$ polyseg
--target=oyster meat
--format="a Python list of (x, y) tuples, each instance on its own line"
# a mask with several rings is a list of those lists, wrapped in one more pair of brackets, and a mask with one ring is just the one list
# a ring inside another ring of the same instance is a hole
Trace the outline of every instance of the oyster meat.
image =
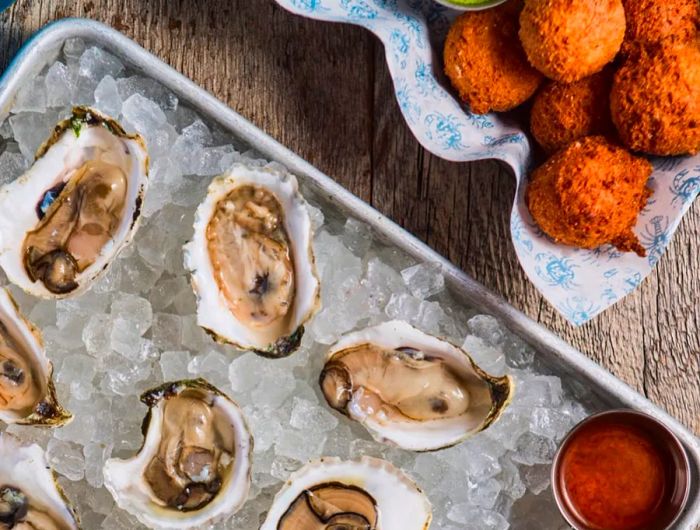
[(45, 353), (41, 335), (37, 328), (21, 314), (15, 301), (6, 289), (0, 289), (0, 420), (9, 423), (46, 426), (61, 426), (72, 419), (71, 414), (62, 408), (57, 401), (54, 385), (52, 379), (52, 366)]
[(47, 462), (43, 449), (36, 444), (27, 446), (21, 445), (18, 440), (4, 432), (0, 437), (0, 530), (78, 530), (79, 526), (77, 516), (67, 500)]
[(325, 398), (331, 407), (364, 425), (377, 441), (393, 444), (407, 450), (422, 451), (436, 450), (456, 444), (473, 434), (485, 429), (495, 421), (510, 402), (513, 392), (513, 382), (509, 376), (493, 377), (478, 367), (466, 352), (447, 342), (422, 332), (402, 321), (392, 321), (344, 336), (331, 348), (320, 377), (320, 385)]
[(319, 286), (311, 243), (311, 225), (305, 201), (298, 191), (298, 183), (293, 175), (281, 173), (268, 167), (250, 167), (237, 164), (227, 173), (214, 179), (209, 187), (207, 196), (196, 212), (193, 239), (184, 247), (185, 265), (190, 272), (198, 306), (197, 317), (199, 325), (220, 341), (270, 357), (284, 357), (298, 348), (305, 324), (319, 308)]
[(250, 487), (253, 441), (242, 412), (237, 405), (225, 395), (202, 379), (166, 384), (143, 394), (141, 400), (150, 407), (144, 423), (145, 440), (142, 448), (137, 455), (127, 460), (111, 459), (106, 462), (104, 470), (105, 485), (121, 508), (130, 512), (144, 524), (152, 528), (186, 528), (215, 523), (235, 513), (245, 501)]
[(148, 158), (143, 140), (137, 135), (127, 135), (118, 123), (94, 110), (84, 107), (75, 107), (70, 118), (59, 123), (50, 138), (40, 147), (33, 165), (24, 175), (0, 189), (0, 264), (11, 281), (32, 295), (47, 298), (61, 298), (75, 295), (87, 289), (94, 280), (106, 270), (121, 248), (129, 242), (136, 228), (147, 183)]
[(290, 476), (286, 484), (276, 496), (260, 530), (428, 530), (432, 517), (432, 508), (427, 498), (410, 478), (387, 461), (369, 457), (353, 461), (342, 461), (337, 458), (325, 458), (312, 462)]

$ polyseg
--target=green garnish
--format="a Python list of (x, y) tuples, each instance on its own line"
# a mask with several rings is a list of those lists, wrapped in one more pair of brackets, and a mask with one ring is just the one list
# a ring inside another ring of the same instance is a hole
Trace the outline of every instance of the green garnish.
[(76, 137), (79, 137), (83, 122), (83, 120), (75, 115), (74, 114), (71, 118), (70, 123), (71, 128), (73, 131)]

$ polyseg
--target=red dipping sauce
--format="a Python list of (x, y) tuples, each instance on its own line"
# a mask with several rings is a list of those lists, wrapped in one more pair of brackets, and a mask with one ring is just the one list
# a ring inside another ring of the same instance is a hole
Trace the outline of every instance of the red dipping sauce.
[(605, 413), (590, 417), (574, 429), (563, 442), (556, 456), (553, 471), (553, 482), (557, 499), (563, 514), (574, 527), (581, 530), (664, 530), (677, 518), (687, 498), (689, 487), (689, 473), (687, 457), (680, 443), (668, 429), (652, 417), (633, 411), (624, 410)]

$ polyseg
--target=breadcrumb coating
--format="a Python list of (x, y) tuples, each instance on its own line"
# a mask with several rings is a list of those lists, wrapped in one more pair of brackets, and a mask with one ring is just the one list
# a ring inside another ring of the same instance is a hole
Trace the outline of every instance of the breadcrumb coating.
[(508, 111), (520, 105), (532, 96), (543, 79), (541, 74), (528, 64), (518, 38), (518, 15), (522, 4), (520, 0), (512, 0), (502, 5), (485, 11), (466, 12), (456, 19), (447, 36), (444, 51), (445, 72), (459, 95), (469, 106), (473, 113), (482, 114), (492, 111)]
[(549, 81), (535, 96), (530, 119), (531, 132), (535, 139), (546, 152), (551, 153), (564, 147), (575, 140), (595, 134), (608, 135), (614, 130), (610, 116), (609, 103), (609, 96), (612, 80), (612, 70), (607, 68), (597, 74), (569, 84)]
[(622, 251), (633, 251), (642, 257), (646, 254), (633, 231), (639, 213), (646, 203), (651, 191), (647, 186), (648, 179), (652, 172), (652, 166), (646, 159), (632, 155), (623, 148), (615, 146), (602, 136), (592, 136), (574, 142), (553, 156), (533, 172), (526, 194), (526, 200), (532, 216), (543, 231), (557, 242), (582, 248), (593, 249), (609, 242)]
[(667, 39), (658, 47), (639, 49), (627, 59), (615, 75), (610, 97), (612, 118), (623, 142), (630, 149), (660, 156), (690, 154), (697, 154), (700, 150), (700, 40), (696, 39), (683, 42)]
[(621, 0), (527, 0), (520, 16), (520, 26), (519, 35), (524, 49), (531, 64), (546, 76), (556, 81), (570, 83), (589, 76), (599, 71), (608, 63), (613, 60), (620, 48), (625, 34), (625, 15)]

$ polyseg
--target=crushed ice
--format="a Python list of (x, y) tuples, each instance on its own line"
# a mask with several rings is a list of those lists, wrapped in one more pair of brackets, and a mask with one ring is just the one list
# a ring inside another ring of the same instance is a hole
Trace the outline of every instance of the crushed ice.
[[(427, 493), (435, 508), (434, 529), (564, 528), (551, 499), (548, 464), (559, 439), (588, 412), (563, 389), (560, 378), (543, 373), (531, 348), (508, 332), (496, 319), (470, 311), (451, 299), (438, 264), (418, 264), (399, 251), (381, 246), (362, 222), (345, 218), (309, 193), (310, 213), (316, 231), (315, 246), (322, 287), (323, 309), (307, 329), (300, 351), (288, 359), (273, 361), (215, 344), (196, 326), (194, 298), (182, 265), (182, 245), (191, 235), (194, 209), (204, 195), (210, 178), (238, 160), (265, 164), (237, 151), (226, 133), (205, 123), (170, 91), (153, 80), (130, 71), (118, 58), (77, 38), (65, 42), (62, 56), (20, 90), (9, 119), (0, 125), (0, 183), (11, 181), (28, 168), (34, 152), (58, 120), (69, 115), (72, 104), (91, 104), (146, 137), (151, 157), (151, 184), (143, 210), (144, 220), (133, 245), (123, 252), (106, 275), (90, 292), (76, 299), (56, 302), (34, 300), (13, 289), (24, 312), (43, 329), (48, 354), (53, 361), (59, 397), (76, 418), (69, 426), (51, 432), (12, 425), (6, 429), (26, 441), (42, 443), (70, 498), (77, 502), (85, 528), (115, 530), (141, 528), (131, 516), (117, 508), (102, 484), (102, 465), (109, 456), (129, 457), (142, 442), (140, 427), (146, 408), (138, 399), (139, 393), (166, 380), (203, 376), (231, 396), (244, 408), (255, 435), (254, 483), (248, 503), (224, 527), (255, 530), (283, 481), (306, 460), (323, 455), (350, 457), (369, 455), (389, 459), (410, 474)], [(512, 373), (517, 383), (515, 399), (496, 426), (456, 447), (431, 454), (414, 454), (373, 442), (362, 427), (330, 411), (315, 385), (326, 348), (344, 332), (393, 318), (403, 319), (428, 332), (445, 336), (464, 347), (491, 373)]]

